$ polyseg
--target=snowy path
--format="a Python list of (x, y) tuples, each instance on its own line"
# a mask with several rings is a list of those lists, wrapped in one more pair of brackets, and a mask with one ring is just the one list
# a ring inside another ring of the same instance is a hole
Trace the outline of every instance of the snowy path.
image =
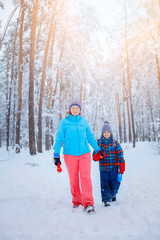
[[(111, 207), (105, 208), (101, 204), (98, 163), (92, 162), (93, 195), (95, 200), (96, 215), (88, 215), (84, 213), (82, 208), (77, 209), (73, 212), (72, 207), (68, 176), (63, 162), (63, 172), (59, 175), (52, 163), (52, 151), (41, 154), (32, 157), (25, 151), (16, 156), (13, 152), (9, 157), (4, 150), (0, 150), (0, 240), (73, 240), (108, 240), (156, 240), (160, 239), (160, 157), (155, 153), (151, 143), (138, 143), (136, 149), (124, 146), (126, 163), (126, 170), (116, 203), (113, 203)], [(32, 167), (31, 163), (39, 164), (37, 166)]]

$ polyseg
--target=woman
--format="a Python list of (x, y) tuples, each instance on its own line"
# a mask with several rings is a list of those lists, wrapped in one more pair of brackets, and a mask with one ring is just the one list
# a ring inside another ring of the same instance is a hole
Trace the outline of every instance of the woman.
[(90, 174), (91, 176), (91, 155), (89, 145), (90, 144), (98, 156), (100, 153), (100, 148), (96, 142), (86, 119), (81, 116), (81, 112), (82, 104), (80, 100), (74, 100), (70, 102), (69, 111), (64, 119), (61, 120), (58, 130), (55, 142), (54, 162), (56, 166), (59, 162), (61, 165), (60, 158), (60, 150), (63, 142), (64, 142), (63, 149), (64, 159), (67, 169), (69, 176), (70, 182), (70, 186), (72, 197), (73, 208), (77, 208), (79, 205), (83, 205), (85, 211), (89, 213), (95, 211), (93, 198), (92, 191), (92, 184)]

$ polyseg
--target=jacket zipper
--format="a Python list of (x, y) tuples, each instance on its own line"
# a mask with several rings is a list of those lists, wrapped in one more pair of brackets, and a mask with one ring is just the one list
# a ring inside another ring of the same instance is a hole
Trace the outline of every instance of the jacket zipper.
[(76, 120), (77, 128), (77, 132), (78, 142), (79, 154), (80, 156), (80, 149), (79, 136), (78, 123), (77, 117), (76, 115)]

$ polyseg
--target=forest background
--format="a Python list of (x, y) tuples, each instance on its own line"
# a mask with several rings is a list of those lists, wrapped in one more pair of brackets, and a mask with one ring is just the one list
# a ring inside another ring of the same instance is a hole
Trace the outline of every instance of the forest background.
[[(134, 148), (137, 141), (152, 141), (157, 142), (157, 149), (160, 154), (160, 0), (111, 0), (93, 0), (54, 0), (11, 0), (14, 11), (9, 12), (4, 26), (1, 21), (0, 28), (1, 35), (0, 42), (0, 147), (6, 146), (6, 150), (13, 148), (18, 153), (23, 148), (28, 148), (31, 155), (51, 149), (53, 145), (59, 123), (68, 110), (69, 102), (76, 97), (83, 102), (82, 115), (87, 118), (96, 139), (100, 137), (102, 125), (105, 119), (110, 122), (116, 139), (123, 143), (132, 142)], [(6, 10), (7, 4), (0, 0), (0, 13)]]

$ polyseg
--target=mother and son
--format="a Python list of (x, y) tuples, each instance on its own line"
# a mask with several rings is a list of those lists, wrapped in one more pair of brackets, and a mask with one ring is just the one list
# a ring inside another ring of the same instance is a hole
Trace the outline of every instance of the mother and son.
[(125, 170), (125, 161), (123, 157), (123, 151), (118, 141), (113, 138), (111, 127), (108, 121), (105, 121), (102, 127), (101, 135), (97, 142), (95, 140), (91, 130), (87, 121), (81, 114), (82, 104), (80, 100), (72, 100), (69, 106), (69, 110), (66, 115), (66, 117), (62, 119), (59, 125), (55, 142), (54, 151), (54, 163), (57, 167), (57, 163), (61, 164), (60, 157), (60, 151), (63, 143), (64, 143), (63, 148), (64, 159), (67, 169), (69, 177), (70, 183), (70, 187), (72, 198), (73, 208), (78, 208), (81, 204), (87, 213), (95, 213), (94, 201), (92, 193), (91, 168), (91, 151), (89, 145), (89, 143), (94, 150), (93, 155), (93, 161), (99, 161), (100, 177), (101, 195), (102, 201), (105, 207), (111, 206), (109, 202), (116, 201), (116, 195), (118, 192), (120, 186), (120, 182), (117, 179), (118, 172), (123, 174)]

